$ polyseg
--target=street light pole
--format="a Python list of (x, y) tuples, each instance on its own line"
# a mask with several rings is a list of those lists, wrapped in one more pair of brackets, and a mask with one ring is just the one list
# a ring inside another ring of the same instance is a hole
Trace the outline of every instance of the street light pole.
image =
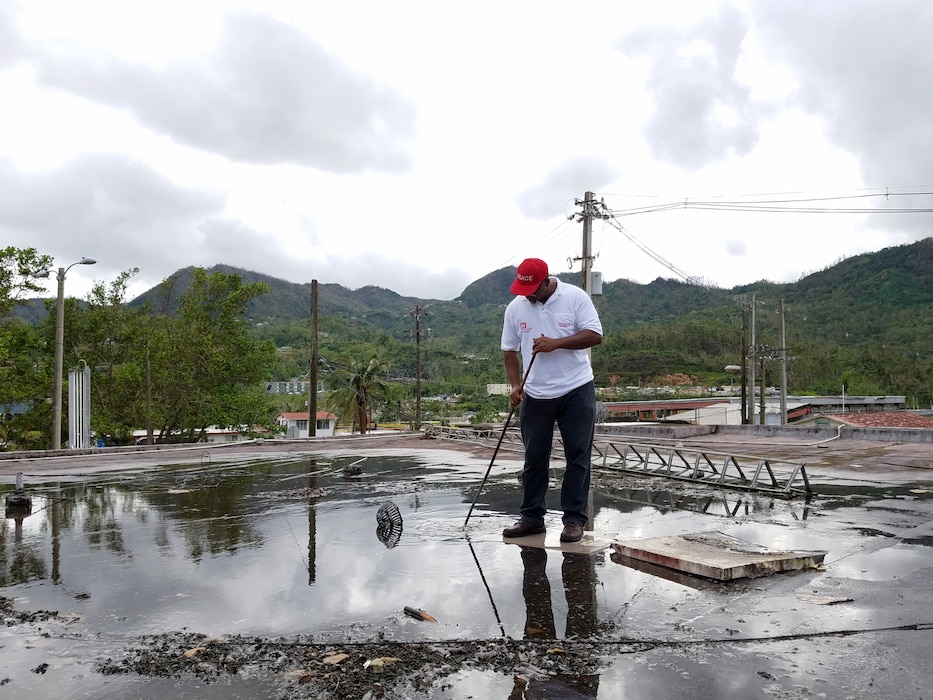
[(97, 263), (94, 259), (83, 257), (81, 259), (65, 268), (59, 267), (57, 275), (58, 288), (57, 293), (55, 340), (55, 355), (53, 395), (52, 450), (61, 450), (62, 387), (64, 316), (64, 288), (65, 276), (68, 270), (76, 264), (91, 265)]

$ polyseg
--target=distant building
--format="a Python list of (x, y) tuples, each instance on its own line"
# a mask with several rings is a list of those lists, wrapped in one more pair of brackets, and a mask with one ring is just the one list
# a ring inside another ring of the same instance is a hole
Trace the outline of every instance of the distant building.
[(205, 441), (209, 443), (216, 443), (235, 442), (240, 440), (242, 434), (240, 430), (219, 428), (215, 426), (210, 426), (204, 433)]
[(890, 396), (860, 395), (792, 396), (788, 395), (787, 402), (806, 403), (810, 405), (815, 413), (844, 413), (866, 411), (896, 411), (903, 410), (906, 405), (906, 396)]
[(309, 392), (310, 382), (306, 381), (275, 381), (273, 382), (266, 382), (265, 387), (267, 393), (290, 395), (305, 395)]
[[(286, 427), (286, 438), (309, 438), (309, 412), (287, 412), (279, 415), (275, 421), (276, 425)], [(336, 430), (337, 416), (326, 411), (317, 411), (316, 416), (316, 428), (315, 433), (317, 437), (332, 436)]]
[[(205, 429), (200, 441), (208, 443), (228, 443), (251, 439), (250, 434), (257, 435), (270, 432), (266, 428), (243, 426), (236, 428), (223, 428), (216, 426), (210, 426)], [(147, 431), (143, 429), (135, 429), (133, 433), (134, 442), (138, 445), (146, 444), (147, 436)], [(165, 439), (160, 437), (159, 431), (154, 431), (153, 438), (158, 445), (167, 442), (174, 442), (180, 435), (175, 433), (174, 438)], [(97, 446), (106, 446), (99, 442)]]
[[(726, 400), (711, 405), (678, 412), (662, 419), (669, 422), (683, 422), (699, 425), (742, 425), (742, 408), (741, 401), (730, 401)], [(782, 425), (782, 420), (780, 403), (773, 400), (767, 400), (765, 406), (764, 425)], [(810, 414), (809, 404), (787, 403), (787, 422), (796, 424), (797, 419)], [(756, 403), (752, 424), (761, 425), (760, 405)]]
[(636, 421), (656, 421), (683, 411), (704, 408), (718, 404), (722, 404), (723, 400), (719, 398), (707, 398), (705, 399), (677, 399), (613, 402), (605, 402), (609, 422)]
[[(742, 421), (742, 404), (739, 398), (711, 398), (653, 400), (618, 402), (605, 402), (610, 422), (635, 421), (651, 421), (682, 422), (700, 425), (740, 425)], [(786, 423), (790, 425), (839, 425), (843, 422), (820, 421), (820, 417), (837, 416), (903, 414), (906, 397), (902, 396), (788, 396), (786, 400)], [(781, 407), (778, 399), (772, 396), (765, 399), (764, 425), (782, 425)], [(761, 424), (761, 411), (760, 398), (756, 396), (751, 424)], [(869, 426), (872, 419), (866, 418), (860, 425)], [(891, 425), (885, 427), (911, 427)], [(881, 427), (881, 418), (879, 424), (873, 427)]]

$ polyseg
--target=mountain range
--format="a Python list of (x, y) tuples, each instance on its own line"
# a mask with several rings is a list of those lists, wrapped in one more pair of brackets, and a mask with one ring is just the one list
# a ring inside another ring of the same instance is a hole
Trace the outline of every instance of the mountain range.
[[(933, 326), (933, 237), (852, 257), (792, 283), (757, 282), (728, 289), (710, 288), (661, 277), (645, 285), (624, 279), (603, 283), (603, 295), (594, 299), (607, 334), (645, 324), (658, 324), (693, 318), (699, 320), (714, 318), (735, 322), (753, 295), (762, 328), (776, 327), (775, 313), (782, 299), (788, 322), (810, 328), (808, 335), (854, 344), (876, 342), (904, 345), (926, 353)], [(436, 333), (469, 334), (479, 326), (501, 321), (501, 311), (512, 297), (508, 290), (515, 273), (515, 267), (500, 268), (471, 283), (455, 301), (404, 297), (388, 289), (372, 286), (351, 290), (336, 284), (318, 283), (318, 309), (320, 317), (335, 316), (353, 325), (402, 332), (413, 327), (413, 314), (418, 311), (426, 315), (426, 324)], [(240, 275), (245, 282), (265, 282), (271, 291), (249, 303), (249, 316), (256, 322), (309, 320), (311, 314), (310, 283), (292, 283), (263, 274), (219, 264), (208, 270)], [(178, 289), (184, 289), (193, 268), (185, 268), (171, 276)], [(155, 301), (159, 286), (131, 301), (132, 306)], [(580, 274), (564, 273), (556, 276), (566, 283), (579, 284)]]
[[(756, 325), (765, 333), (775, 334), (779, 321), (776, 312), (783, 301), (789, 332), (804, 333), (808, 339), (851, 345), (886, 343), (924, 355), (930, 352), (929, 340), (933, 335), (933, 237), (852, 257), (791, 283), (757, 282), (728, 289), (706, 287), (661, 277), (645, 285), (622, 279), (603, 283), (602, 295), (594, 298), (606, 335), (633, 328), (683, 322), (741, 324), (743, 307), (748, 312), (754, 294)], [(433, 335), (454, 338), (462, 351), (477, 351), (497, 342), (502, 311), (512, 297), (508, 290), (516, 270), (512, 266), (500, 268), (471, 283), (455, 301), (404, 297), (389, 289), (373, 286), (351, 290), (333, 283), (318, 283), (318, 316), (344, 326), (385, 332), (401, 337), (413, 330), (416, 316)], [(304, 324), (311, 317), (311, 284), (290, 282), (260, 273), (220, 264), (207, 271), (239, 275), (246, 282), (265, 282), (270, 292), (250, 301), (247, 314), (254, 324)], [(148, 305), (162, 311), (167, 286), (172, 286), (174, 296), (186, 290), (194, 268), (180, 269), (164, 281), (128, 303), (132, 306)], [(46, 314), (41, 299), (19, 308), (17, 315), (37, 321)], [(579, 273), (562, 273), (556, 277), (570, 284), (580, 284)]]

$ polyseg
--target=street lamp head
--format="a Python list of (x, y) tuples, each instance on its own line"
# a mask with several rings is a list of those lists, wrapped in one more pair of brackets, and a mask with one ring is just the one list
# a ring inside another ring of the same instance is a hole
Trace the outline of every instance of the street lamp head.
[(77, 265), (92, 265), (97, 263), (96, 259), (86, 257), (82, 257), (80, 260), (73, 263), (63, 268), (59, 268), (58, 275), (60, 283), (64, 281), (64, 277), (67, 272), (73, 267)]

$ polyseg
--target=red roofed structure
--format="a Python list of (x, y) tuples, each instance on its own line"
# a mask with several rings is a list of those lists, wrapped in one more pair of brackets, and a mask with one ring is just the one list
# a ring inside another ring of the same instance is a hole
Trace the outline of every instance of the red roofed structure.
[(814, 414), (803, 421), (798, 421), (795, 425), (805, 425), (819, 424), (823, 422), (835, 426), (843, 426), (855, 428), (896, 428), (933, 429), (933, 419), (906, 410), (894, 411), (888, 410), (886, 411), (861, 411), (842, 413), (832, 413)]
[[(309, 411), (303, 412), (285, 412), (276, 417), (276, 424), (286, 427), (286, 438), (304, 438), (309, 437), (308, 421), (309, 417)], [(317, 437), (332, 436), (335, 431), (337, 416), (326, 411), (316, 411), (316, 428), (315, 433)]]

